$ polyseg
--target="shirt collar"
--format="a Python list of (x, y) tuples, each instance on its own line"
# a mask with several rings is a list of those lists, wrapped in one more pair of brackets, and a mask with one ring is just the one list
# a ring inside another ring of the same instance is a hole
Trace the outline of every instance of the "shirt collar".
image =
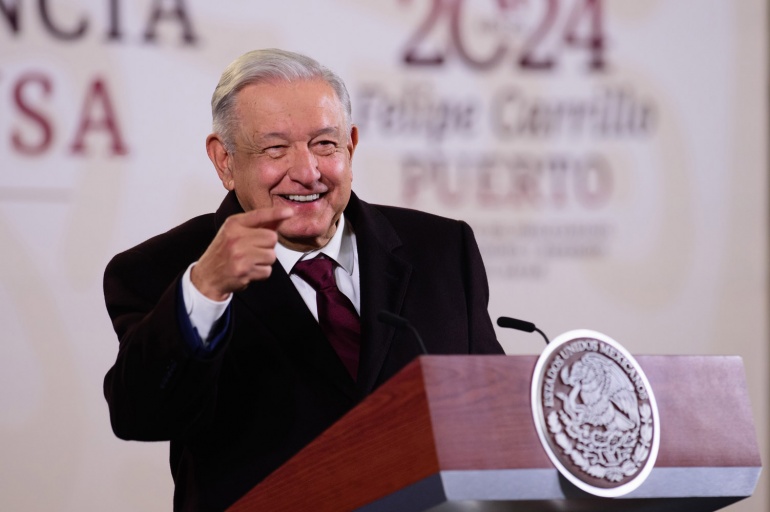
[(331, 240), (322, 248), (307, 252), (296, 251), (283, 246), (280, 242), (276, 244), (275, 249), (276, 257), (286, 272), (290, 273), (296, 263), (301, 260), (313, 258), (322, 253), (333, 260), (348, 273), (352, 275), (354, 269), (353, 234), (349, 223), (345, 222), (344, 213), (339, 219), (336, 231)]

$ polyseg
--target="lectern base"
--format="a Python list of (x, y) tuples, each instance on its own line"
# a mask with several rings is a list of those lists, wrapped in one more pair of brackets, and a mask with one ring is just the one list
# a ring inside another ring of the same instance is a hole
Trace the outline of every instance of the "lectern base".
[[(577, 511), (607, 510), (608, 505), (619, 511), (666, 511), (711, 512), (732, 504), (750, 495), (756, 484), (761, 469), (754, 467), (725, 467), (721, 468), (655, 468), (641, 487), (624, 497), (612, 499), (595, 497), (577, 488), (566, 480), (554, 469), (498, 470), (474, 471), (442, 471), (361, 508), (355, 512), (446, 512)], [(735, 496), (723, 496), (728, 488)]]
[(609, 509), (606, 498), (600, 502), (595, 500), (586, 500), (585, 504), (579, 500), (570, 502), (562, 501), (549, 502), (531, 501), (504, 501), (486, 502), (470, 501), (448, 502), (429, 509), (427, 512), (564, 512), (583, 512), (603, 510), (645, 512), (708, 512), (720, 509), (744, 498), (721, 498), (702, 498), (643, 500), (637, 499), (625, 500), (617, 508)]

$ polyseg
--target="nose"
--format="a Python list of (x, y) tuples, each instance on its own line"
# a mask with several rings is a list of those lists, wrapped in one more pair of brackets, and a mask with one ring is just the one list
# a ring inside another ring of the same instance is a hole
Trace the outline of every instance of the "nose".
[(288, 176), (294, 181), (298, 182), (304, 185), (310, 185), (320, 178), (320, 172), (318, 169), (318, 160), (309, 147), (305, 146), (295, 147), (292, 153), (292, 158), (288, 172)]

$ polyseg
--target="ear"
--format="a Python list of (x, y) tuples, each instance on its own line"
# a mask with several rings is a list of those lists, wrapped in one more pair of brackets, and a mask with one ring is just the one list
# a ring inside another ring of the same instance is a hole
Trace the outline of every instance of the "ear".
[(214, 165), (218, 175), (225, 189), (232, 191), (235, 185), (232, 173), (233, 156), (227, 150), (222, 140), (218, 134), (210, 134), (206, 140), (206, 148), (208, 156)]
[(350, 134), (349, 141), (347, 148), (349, 152), (349, 157), (352, 162), (353, 155), (356, 147), (358, 143), (358, 130), (356, 125), (352, 125)]

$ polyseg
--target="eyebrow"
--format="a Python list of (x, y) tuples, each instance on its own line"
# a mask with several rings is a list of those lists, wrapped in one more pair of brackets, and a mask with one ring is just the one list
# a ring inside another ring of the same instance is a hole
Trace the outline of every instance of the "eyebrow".
[(341, 130), (337, 127), (325, 127), (313, 133), (311, 138), (313, 138), (317, 137), (321, 135), (330, 135), (328, 134), (338, 135)]
[[(310, 134), (310, 138), (312, 139), (322, 135), (339, 135), (340, 129), (336, 127), (331, 126), (325, 127), (315, 131)], [(263, 141), (269, 139), (275, 139), (288, 140), (289, 138), (286, 132), (271, 132), (259, 136), (255, 139), (258, 141)]]

